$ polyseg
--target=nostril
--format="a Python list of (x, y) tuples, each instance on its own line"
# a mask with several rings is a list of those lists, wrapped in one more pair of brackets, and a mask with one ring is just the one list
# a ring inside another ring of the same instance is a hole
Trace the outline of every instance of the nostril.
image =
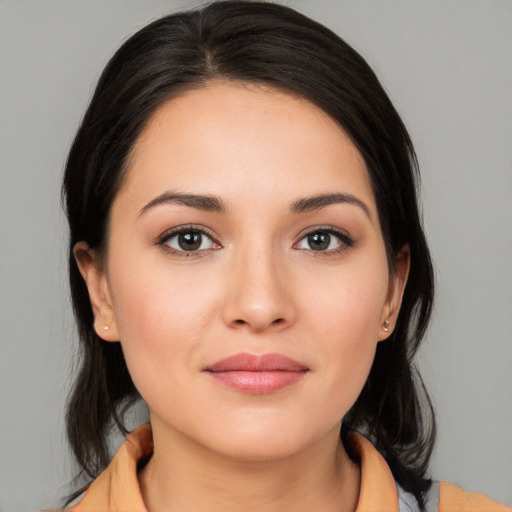
[[(243, 326), (252, 323), (242, 319), (237, 319), (232, 323), (235, 325), (239, 326)], [(279, 318), (272, 321), (270, 325), (274, 325), (278, 326), (283, 324), (286, 323), (285, 319), (283, 318)]]

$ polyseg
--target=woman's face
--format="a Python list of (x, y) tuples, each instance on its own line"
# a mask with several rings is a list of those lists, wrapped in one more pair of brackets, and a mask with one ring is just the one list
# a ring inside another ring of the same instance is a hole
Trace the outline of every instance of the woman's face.
[(135, 146), (126, 180), (112, 206), (107, 254), (102, 266), (91, 251), (78, 249), (76, 253), (93, 301), (98, 335), (109, 341), (120, 340), (132, 379), (150, 409), (153, 422), (204, 447), (229, 456), (252, 459), (285, 457), (329, 436), (338, 436), (341, 420), (357, 398), (369, 373), (377, 343), (388, 335), (381, 326), (385, 320), (395, 321), (409, 264), (406, 251), (398, 260), (396, 272), (390, 277), (376, 206), (364, 161), (350, 139), (332, 119), (308, 101), (267, 88), (229, 83), (214, 83), (166, 102), (153, 116)]

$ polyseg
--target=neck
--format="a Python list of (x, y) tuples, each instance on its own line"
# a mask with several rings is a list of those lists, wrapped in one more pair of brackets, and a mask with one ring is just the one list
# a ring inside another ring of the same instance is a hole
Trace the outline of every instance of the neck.
[(356, 509), (360, 484), (360, 469), (349, 457), (339, 439), (339, 429), (334, 429), (321, 439), (297, 453), (275, 460), (242, 460), (224, 456), (198, 444), (180, 433), (161, 426), (158, 421), (152, 421), (154, 440), (154, 455), (139, 476), (142, 495), (148, 512), (192, 510), (220, 510), (224, 512), (244, 510), (248, 512), (265, 510), (269, 512), (286, 510), (303, 511), (320, 510), (342, 512), (352, 512)]

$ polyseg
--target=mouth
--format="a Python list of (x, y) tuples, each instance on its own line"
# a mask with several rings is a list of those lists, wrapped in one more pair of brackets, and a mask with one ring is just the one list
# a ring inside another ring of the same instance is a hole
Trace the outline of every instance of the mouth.
[(294, 384), (301, 380), (308, 373), (309, 369), (306, 365), (281, 354), (267, 354), (259, 356), (246, 353), (240, 353), (221, 360), (207, 367), (202, 371), (208, 374), (216, 381), (223, 385), (241, 392), (252, 394), (269, 394)]

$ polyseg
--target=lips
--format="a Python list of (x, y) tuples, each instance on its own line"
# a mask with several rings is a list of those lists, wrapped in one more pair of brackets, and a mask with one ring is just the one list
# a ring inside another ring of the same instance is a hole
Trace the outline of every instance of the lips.
[(307, 366), (288, 357), (278, 354), (267, 354), (259, 356), (246, 353), (240, 353), (221, 360), (207, 367), (203, 371), (220, 384), (239, 391), (252, 394), (267, 394), (272, 393), (296, 383), (302, 379), (309, 370)]

